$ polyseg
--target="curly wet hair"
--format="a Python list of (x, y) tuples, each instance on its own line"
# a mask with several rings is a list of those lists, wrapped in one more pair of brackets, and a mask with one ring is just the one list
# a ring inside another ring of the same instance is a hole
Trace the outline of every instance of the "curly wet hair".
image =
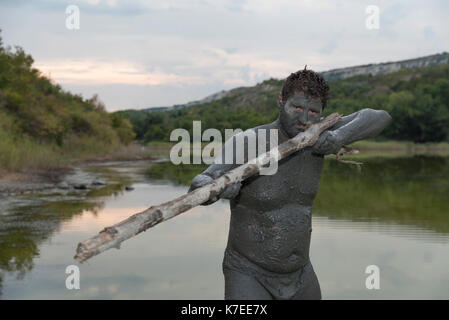
[(322, 76), (315, 72), (311, 70), (307, 70), (307, 65), (304, 69), (291, 74), (287, 78), (282, 89), (281, 93), (279, 95), (279, 104), (281, 105), (286, 102), (288, 98), (296, 92), (301, 91), (313, 97), (319, 98), (323, 105), (323, 111), (326, 106), (329, 99), (329, 87), (327, 83)]

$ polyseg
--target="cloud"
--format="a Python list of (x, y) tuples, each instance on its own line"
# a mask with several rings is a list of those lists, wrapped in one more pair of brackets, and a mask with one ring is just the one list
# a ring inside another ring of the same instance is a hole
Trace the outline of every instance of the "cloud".
[(225, 49), (209, 47), (200, 49), (197, 54), (193, 54), (180, 64), (163, 67), (143, 64), (131, 61), (102, 58), (36, 60), (34, 66), (44, 74), (50, 76), (54, 81), (67, 85), (94, 85), (123, 84), (143, 86), (152, 86), (169, 85), (173, 86), (196, 85), (204, 85), (210, 81), (222, 83), (227, 86), (231, 85), (240, 86), (260, 81), (267, 77), (285, 77), (292, 69), (293, 63), (280, 60), (267, 58), (250, 53), (230, 53)]
[(291, 69), (292, 63), (288, 61), (265, 57), (264, 55), (252, 52), (242, 53), (236, 52), (231, 54), (226, 50), (219, 48), (209, 47), (202, 50), (198, 55), (192, 56), (187, 65), (182, 66), (179, 68), (188, 69), (214, 69), (216, 79), (222, 79), (225, 83), (229, 83), (233, 82), (237, 83), (242, 81), (241, 74), (243, 69), (247, 82), (253, 82), (259, 73), (269, 74), (275, 77), (284, 77)]
[(332, 41), (328, 43), (320, 49), (320, 53), (325, 54), (330, 54), (336, 49), (338, 45), (336, 41)]
[(428, 38), (433, 38), (437, 35), (436, 34), (435, 32), (431, 26), (426, 26), (423, 31), (425, 37)]
[(46, 75), (48, 75), (58, 83), (80, 85), (119, 84), (146, 85), (161, 85), (165, 84), (178, 85), (189, 83), (200, 83), (205, 80), (192, 76), (183, 76), (172, 73), (167, 73), (156, 67), (152, 72), (141, 72), (146, 68), (135, 63), (126, 61), (100, 60), (88, 60), (64, 60), (38, 61), (34, 66)]
[[(380, 8), (380, 30), (367, 30), (365, 22), (367, 1), (344, 1), (280, 0), (275, 2), (266, 0), (156, 0), (149, 1), (99, 0), (68, 0), (0, 1), (0, 26), (5, 45), (20, 45), (35, 58), (37, 67), (70, 90), (80, 89), (84, 95), (96, 91), (110, 110), (111, 106), (106, 102), (119, 100), (122, 107), (169, 105), (199, 99), (214, 92), (239, 86), (250, 86), (270, 77), (283, 78), (307, 64), (309, 68), (318, 71), (363, 64), (407, 59), (448, 50), (449, 22), (446, 17), (448, 5), (441, 1), (396, 0), (392, 1), (380, 0), (376, 3)], [(65, 29), (65, 7), (68, 3), (80, 6), (81, 22), (80, 29), (75, 32)], [(122, 85), (121, 96), (117, 98), (116, 91)], [(119, 106), (114, 102), (112, 108)]]

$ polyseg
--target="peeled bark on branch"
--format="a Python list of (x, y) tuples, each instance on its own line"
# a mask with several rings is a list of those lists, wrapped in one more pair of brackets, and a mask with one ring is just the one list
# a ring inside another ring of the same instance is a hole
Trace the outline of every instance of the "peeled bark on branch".
[(308, 129), (287, 141), (254, 159), (226, 173), (212, 182), (175, 199), (157, 206), (153, 206), (122, 221), (112, 226), (106, 228), (97, 235), (78, 244), (77, 251), (74, 258), (81, 263), (96, 255), (104, 251), (114, 247), (118, 248), (122, 242), (159, 223), (174, 217), (182, 213), (211, 199), (215, 199), (228, 185), (242, 181), (259, 173), (260, 169), (269, 165), (270, 161), (279, 161), (293, 153), (306, 147), (314, 145), (323, 131), (329, 128), (342, 118), (339, 114), (333, 113), (318, 123), (310, 125)]

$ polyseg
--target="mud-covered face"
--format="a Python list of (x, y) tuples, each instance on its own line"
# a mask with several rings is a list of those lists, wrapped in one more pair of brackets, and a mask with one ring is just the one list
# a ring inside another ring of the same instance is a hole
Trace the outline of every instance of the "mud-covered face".
[(291, 138), (295, 136), (299, 133), (305, 130), (305, 126), (308, 121), (314, 123), (319, 121), (322, 113), (322, 103), (320, 99), (306, 95), (302, 92), (299, 92), (289, 97), (283, 106), (280, 107), (280, 121), (284, 132)]

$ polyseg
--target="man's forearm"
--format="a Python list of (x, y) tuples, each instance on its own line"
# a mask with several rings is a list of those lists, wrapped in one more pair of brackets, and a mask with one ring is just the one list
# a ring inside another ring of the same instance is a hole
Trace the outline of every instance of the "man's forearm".
[(359, 140), (360, 140), (377, 136), (388, 124), (391, 120), (391, 117), (385, 110), (364, 109), (357, 112), (351, 121), (332, 131), (332, 133), (341, 145), (347, 145)]
[(345, 145), (347, 145), (359, 140), (373, 137), (379, 134), (391, 120), (391, 118), (387, 112), (382, 110), (364, 109), (350, 115), (344, 117), (334, 126), (322, 134), (317, 142), (313, 147), (314, 153), (325, 155), (328, 154), (335, 154)]

